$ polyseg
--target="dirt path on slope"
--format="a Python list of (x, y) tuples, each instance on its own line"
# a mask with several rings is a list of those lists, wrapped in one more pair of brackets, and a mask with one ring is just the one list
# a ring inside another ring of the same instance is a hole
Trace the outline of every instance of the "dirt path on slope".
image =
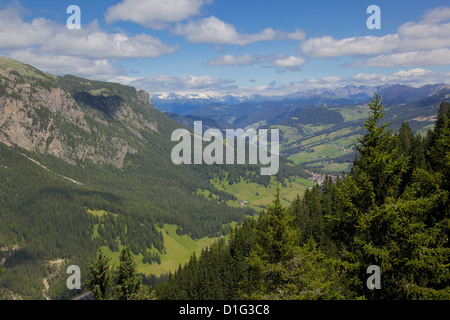
[(48, 295), (49, 287), (50, 289), (49, 281), (60, 273), (62, 265), (63, 265), (64, 259), (60, 259), (53, 261), (49, 261), (49, 265), (52, 266), (56, 266), (56, 270), (51, 274), (43, 279), (44, 288), (42, 291), (42, 293), (45, 299), (47, 300), (51, 300), (49, 296)]

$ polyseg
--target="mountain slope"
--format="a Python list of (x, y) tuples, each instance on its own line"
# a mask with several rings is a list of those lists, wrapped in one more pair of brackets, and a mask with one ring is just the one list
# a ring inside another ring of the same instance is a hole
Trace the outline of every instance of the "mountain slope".
[[(224, 203), (233, 196), (215, 189), (209, 182), (209, 175), (220, 169), (181, 165), (175, 166), (171, 160), (171, 151), (175, 143), (171, 141), (171, 133), (181, 126), (154, 108), (147, 93), (130, 87), (117, 84), (92, 81), (71, 76), (58, 77), (44, 73), (32, 67), (13, 60), (0, 58), (0, 217), (0, 258), (6, 258), (5, 264), (6, 270), (0, 280), (0, 296), (11, 297), (11, 292), (25, 298), (41, 298), (42, 278), (49, 276), (48, 261), (63, 258), (67, 263), (79, 265), (85, 273), (87, 260), (94, 256), (98, 247), (107, 246), (114, 252), (122, 245), (128, 244), (135, 255), (150, 252), (165, 255), (163, 236), (157, 227), (165, 223), (178, 225), (177, 233), (188, 235), (194, 239), (206, 236), (217, 236), (227, 232), (232, 222), (242, 222), (245, 216), (256, 212), (246, 208), (231, 208)], [(51, 285), (53, 298), (65, 298), (77, 293), (66, 290), (63, 278), (60, 283)], [(206, 189), (222, 196), (216, 201), (211, 201), (196, 193), (200, 189)]]

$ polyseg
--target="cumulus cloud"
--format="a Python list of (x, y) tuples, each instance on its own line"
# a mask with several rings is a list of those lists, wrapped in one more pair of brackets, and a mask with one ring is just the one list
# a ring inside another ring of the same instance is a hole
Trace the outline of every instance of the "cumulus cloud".
[(44, 18), (37, 18), (29, 22), (24, 21), (17, 10), (11, 9), (0, 10), (0, 50), (8, 50), (21, 49), (33, 47), (37, 48), (41, 51), (56, 54), (89, 58), (102, 59), (115, 58), (122, 59), (142, 57), (145, 58), (152, 58), (168, 54), (172, 54), (178, 50), (178, 46), (170, 46), (163, 43), (158, 39), (145, 34), (130, 36), (124, 33), (109, 33), (101, 29), (95, 21), (80, 30), (68, 30), (65, 26), (57, 24)]
[(30, 22), (24, 22), (20, 15), (21, 12), (15, 8), (7, 8), (0, 11), (0, 49), (15, 49), (33, 46), (42, 44), (54, 34), (54, 30), (58, 28), (56, 24), (44, 18), (39, 18), (35, 19)]
[(294, 68), (298, 67), (302, 65), (306, 62), (304, 58), (293, 56), (288, 56), (284, 57), (279, 57), (277, 58), (273, 61), (274, 67), (283, 68)]
[(72, 56), (78, 56), (101, 59), (114, 58), (124, 59), (141, 57), (148, 58), (152, 58), (168, 54), (172, 54), (178, 50), (178, 46), (170, 46), (163, 43), (158, 39), (146, 34), (135, 35), (131, 37), (123, 33), (108, 33), (98, 27), (96, 20), (81, 30), (68, 30), (65, 26), (59, 25), (40, 17), (29, 22), (25, 22), (20, 16), (9, 10), (0, 11), (0, 49), (7, 50), (22, 49), (32, 47), (38, 47), (42, 52), (57, 53)]
[[(241, 96), (260, 95), (270, 97), (276, 96), (279, 97), (301, 93), (307, 93), (322, 92), (319, 90), (330, 90), (340, 88), (348, 85), (352, 85), (357, 87), (364, 86), (380, 86), (396, 84), (401, 84), (419, 87), (427, 84), (438, 83), (443, 83), (450, 84), (450, 72), (437, 72), (428, 70), (421, 68), (414, 68), (397, 71), (393, 73), (360, 73), (354, 76), (346, 78), (335, 76), (329, 76), (321, 78), (312, 78), (286, 83), (279, 83), (276, 81), (271, 81), (266, 85), (255, 86), (251, 85), (238, 85), (235, 81), (228, 79), (215, 78), (210, 76), (197, 76), (185, 75), (181, 77), (161, 75), (150, 78), (132, 78), (124, 76), (116, 77), (113, 81), (134, 86), (140, 89), (146, 90), (152, 94), (176, 93), (181, 94), (201, 93), (218, 97), (228, 95)], [(255, 84), (255, 79), (250, 79), (248, 83)]]
[(365, 60), (345, 64), (345, 66), (352, 67), (381, 67), (385, 68), (398, 67), (409, 67), (422, 66), (420, 67), (445, 65), (450, 64), (450, 49), (446, 48), (427, 51), (417, 51), (397, 53), (386, 55), (381, 55)]
[(295, 40), (304, 39), (305, 35), (303, 31), (297, 30), (292, 33), (288, 33), (284, 31), (275, 30), (271, 28), (267, 28), (258, 33), (250, 34), (242, 33), (238, 33), (233, 25), (223, 21), (214, 16), (213, 16), (199, 20), (192, 20), (186, 23), (176, 25), (171, 31), (176, 35), (185, 36), (187, 41), (191, 43), (207, 43), (219, 45), (224, 44), (240, 45), (243, 46), (253, 43), (263, 41), (290, 39), (290, 40), (295, 39)]
[(450, 19), (450, 8), (448, 7), (437, 7), (439, 8), (432, 9), (427, 11), (422, 19), (422, 23), (429, 24), (434, 24), (442, 22)]
[(211, 1), (207, 0), (154, 0), (150, 1), (146, 0), (124, 0), (118, 4), (108, 8), (104, 19), (109, 23), (122, 20), (123, 21), (131, 21), (146, 27), (159, 29), (167, 26), (167, 23), (182, 21), (199, 14), (202, 6)]
[(378, 37), (374, 36), (356, 37), (345, 38), (337, 40), (329, 36), (308, 39), (300, 44), (300, 50), (304, 55), (317, 58), (324, 58), (341, 56), (376, 55), (367, 59), (348, 64), (345, 66), (358, 67), (418, 67), (440, 65), (448, 65), (450, 60), (448, 58), (448, 52), (450, 45), (450, 8), (446, 7), (441, 7), (427, 11), (420, 21), (416, 22), (409, 22), (404, 24), (399, 27), (396, 34), (390, 34)]
[(7, 8), (0, 11), (0, 52), (4, 55), (33, 65), (47, 72), (58, 74), (64, 74), (68, 73), (80, 76), (105, 80), (124, 72), (123, 68), (109, 60), (120, 59), (145, 58), (153, 58), (174, 53), (179, 50), (178, 46), (164, 44), (157, 38), (144, 34), (130, 36), (124, 33), (109, 33), (101, 29), (95, 21), (79, 30), (68, 30), (65, 26), (43, 18), (36, 18), (30, 21), (25, 21), (22, 17), (23, 11), (16, 8)]
[(59, 75), (71, 74), (74, 75), (87, 78), (94, 78), (98, 80), (107, 80), (117, 76), (125, 72), (120, 66), (114, 64), (106, 59), (88, 59), (80, 57), (71, 56), (60, 54), (44, 54), (36, 50), (30, 49), (21, 49), (11, 52), (10, 58), (24, 62), (44, 71)]
[(134, 86), (152, 93), (169, 93), (173, 92), (178, 93), (189, 93), (200, 92), (209, 93), (229, 91), (230, 92), (237, 89), (237, 87), (234, 80), (228, 79), (215, 78), (208, 75), (200, 76), (187, 75), (179, 76), (158, 75), (150, 78), (137, 78), (117, 77), (110, 81), (117, 82)]
[(384, 74), (369, 74), (361, 73), (354, 76), (352, 80), (355, 82), (365, 83), (367, 85), (381, 85), (402, 84), (417, 87), (433, 83), (449, 83), (450, 72), (436, 72), (428, 70), (421, 68), (414, 68), (407, 70), (401, 70), (394, 73)]
[(153, 58), (168, 54), (172, 54), (179, 50), (178, 46), (170, 46), (163, 43), (158, 39), (146, 34), (140, 34), (131, 37), (123, 33), (108, 33), (100, 29), (95, 21), (94, 23), (81, 30), (73, 31), (64, 29), (56, 33), (47, 41), (42, 45), (41, 50), (49, 52), (58, 52), (63, 54), (74, 55), (93, 58), (108, 58), (117, 59), (140, 58)]
[(257, 64), (263, 64), (264, 67), (269, 68), (276, 68), (287, 69), (293, 71), (298, 71), (300, 66), (306, 63), (306, 60), (301, 57), (293, 56), (289, 56), (284, 54), (272, 55), (254, 55), (246, 54), (241, 56), (226, 55), (218, 57), (209, 61), (208, 64), (210, 66), (223, 66), (227, 67), (236, 66), (247, 66)]
[(249, 54), (247, 54), (240, 56), (226, 55), (218, 57), (209, 61), (208, 60), (208, 65), (211, 66), (247, 66), (255, 63), (255, 57)]
[(346, 38), (339, 40), (334, 39), (330, 36), (327, 36), (319, 38), (311, 38), (301, 44), (301, 51), (304, 55), (316, 58), (322, 58), (352, 55), (357, 55), (378, 54), (392, 51), (398, 47), (399, 39), (398, 35), (387, 35), (383, 37), (370, 36)]

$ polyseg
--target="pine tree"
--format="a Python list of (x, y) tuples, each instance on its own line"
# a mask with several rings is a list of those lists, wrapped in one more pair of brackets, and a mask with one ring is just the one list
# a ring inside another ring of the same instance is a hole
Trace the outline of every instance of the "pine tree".
[(126, 245), (121, 251), (119, 259), (120, 261), (116, 278), (118, 286), (116, 289), (116, 294), (118, 299), (123, 300), (131, 300), (136, 299), (137, 295), (141, 289), (142, 285), (142, 279), (137, 272), (137, 266), (132, 255), (130, 248)]
[(318, 248), (312, 236), (304, 244), (299, 247), (299, 230), (295, 228), (293, 223), (294, 217), (290, 215), (289, 210), (280, 204), (279, 186), (275, 195), (275, 199), (268, 209), (267, 213), (260, 215), (256, 232), (256, 242), (255, 249), (246, 260), (252, 272), (247, 281), (242, 283), (240, 293), (243, 298), (262, 299), (342, 299), (347, 295), (337, 272), (332, 266), (332, 262)]
[(90, 270), (88, 278), (86, 285), (87, 289), (91, 291), (97, 300), (101, 300), (109, 298), (109, 290), (111, 289), (112, 281), (112, 276), (109, 263), (111, 259), (106, 256), (99, 248), (97, 252), (97, 257), (95, 260), (91, 260), (88, 265)]
[(438, 116), (434, 130), (432, 133), (428, 149), (427, 155), (430, 161), (433, 171), (443, 173), (444, 182), (444, 188), (449, 191), (450, 189), (450, 104), (445, 102), (440, 104)]
[[(450, 272), (448, 266), (450, 259), (448, 236), (448, 210), (443, 210), (448, 203), (448, 193), (443, 186), (443, 175), (433, 173), (421, 168), (414, 168), (410, 183), (403, 187), (404, 191), (400, 192), (408, 159), (407, 154), (399, 152), (391, 131), (387, 129), (387, 125), (379, 125), (383, 115), (383, 107), (377, 93), (370, 104), (371, 114), (365, 125), (367, 133), (360, 141), (359, 152), (361, 157), (355, 161), (353, 170), (338, 189), (340, 197), (339, 201), (343, 214), (331, 215), (329, 220), (334, 229), (341, 229), (340, 238), (334, 238), (344, 249), (341, 253), (342, 264), (347, 270), (353, 290), (368, 298), (405, 299), (413, 298), (424, 299), (449, 297), (450, 291)], [(369, 265), (379, 265), (382, 275), (382, 290), (370, 290), (365, 287), (366, 271)], [(442, 144), (443, 148), (440, 153), (446, 154), (449, 148)], [(439, 135), (435, 135), (435, 143), (442, 141)], [(405, 144), (403, 152), (409, 148)]]
[(394, 196), (398, 190), (402, 175), (406, 171), (407, 159), (405, 155), (399, 155), (398, 150), (395, 146), (395, 137), (393, 134), (393, 129), (387, 129), (390, 123), (380, 124), (385, 112), (379, 93), (375, 93), (375, 97), (368, 103), (370, 110), (369, 119), (363, 124), (367, 132), (363, 137), (358, 139), (355, 146), (359, 154), (359, 158), (355, 160), (353, 167), (353, 177), (362, 188), (358, 192), (358, 199), (354, 199), (360, 208), (367, 210), (383, 204), (386, 198)]
[(290, 215), (287, 209), (281, 203), (280, 187), (277, 185), (275, 197), (271, 205), (269, 204), (267, 212), (260, 215), (258, 222), (256, 237), (257, 237), (257, 252), (266, 260), (271, 263), (283, 262), (289, 260), (293, 257), (295, 251), (295, 247), (298, 243), (298, 234), (293, 225), (293, 216)]

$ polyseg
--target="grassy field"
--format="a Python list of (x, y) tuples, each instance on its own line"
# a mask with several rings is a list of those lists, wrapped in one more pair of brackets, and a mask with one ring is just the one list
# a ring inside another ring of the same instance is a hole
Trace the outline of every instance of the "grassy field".
[(348, 169), (350, 163), (336, 163), (334, 159), (349, 154), (347, 153), (353, 154), (354, 150), (354, 143), (359, 136), (358, 134), (352, 134), (353, 130), (350, 128), (345, 128), (329, 134), (324, 134), (313, 136), (309, 138), (301, 138), (296, 145), (302, 147), (302, 150), (290, 156), (288, 158), (296, 164), (305, 164), (305, 168), (313, 167), (318, 165), (322, 165), (323, 169), (331, 173), (341, 172)]
[[(138, 272), (148, 275), (153, 274), (158, 276), (162, 274), (177, 270), (178, 266), (187, 262), (192, 254), (196, 252), (197, 256), (200, 254), (202, 249), (207, 247), (219, 238), (203, 238), (198, 240), (194, 240), (186, 235), (180, 236), (176, 234), (177, 226), (166, 224), (161, 230), (163, 231), (165, 250), (166, 248), (166, 254), (160, 254), (161, 258), (161, 265), (154, 263), (150, 265), (142, 263), (143, 254), (135, 255)], [(109, 248), (105, 247), (101, 249), (111, 260), (111, 264), (118, 266), (119, 264), (119, 252), (112, 252)], [(153, 247), (151, 251), (157, 251)]]
[(330, 110), (338, 110), (344, 118), (345, 121), (352, 121), (362, 119), (366, 119), (368, 118), (369, 108), (367, 105), (357, 105), (359, 106), (354, 106), (335, 108), (336, 109), (330, 108)]
[[(348, 122), (348, 126), (331, 130), (335, 124), (296, 124), (295, 126), (277, 125), (270, 126), (282, 131), (284, 139), (280, 145), (281, 152), (296, 164), (303, 164), (306, 169), (316, 170), (314, 168), (319, 168), (332, 174), (336, 174), (349, 169), (350, 162), (346, 162), (346, 158), (351, 158), (355, 149), (353, 145), (356, 140), (359, 136), (360, 124), (355, 126), (355, 122), (367, 119), (369, 109), (367, 105), (363, 104), (359, 105), (351, 106), (330, 107), (329, 111), (338, 111), (344, 119), (344, 122)], [(293, 121), (298, 119), (292, 116)]]
[[(143, 254), (135, 255), (138, 272), (148, 275), (153, 274), (158, 276), (169, 272), (173, 272), (177, 270), (180, 264), (186, 263), (194, 252), (199, 256), (201, 252), (201, 250), (209, 246), (219, 238), (211, 238), (207, 237), (195, 240), (186, 235), (181, 236), (176, 234), (177, 225), (173, 225), (165, 224), (161, 230), (164, 238), (165, 253), (161, 254), (154, 247), (149, 252), (158, 252), (161, 258), (161, 264), (154, 263), (150, 265), (142, 262)], [(273, 200), (276, 187), (276, 182), (273, 176), (271, 182), (268, 187), (245, 181), (231, 185), (214, 180), (212, 181), (217, 189), (226, 191), (235, 195), (238, 199), (247, 201), (249, 206), (259, 211), (266, 207)], [(291, 182), (287, 182), (285, 186), (281, 186), (280, 192), (282, 196), (282, 205), (288, 206), (298, 193), (302, 196), (307, 186), (312, 186), (313, 183), (306, 179), (298, 177)], [(116, 252), (112, 252), (108, 247), (103, 247), (103, 252), (110, 258), (113, 265), (118, 266), (120, 251)], [(211, 196), (209, 190), (198, 190), (198, 193), (208, 198)], [(105, 212), (96, 210), (88, 210), (92, 214), (98, 216), (106, 214)], [(228, 205), (238, 207), (242, 206), (236, 201), (228, 201)], [(93, 236), (98, 238), (97, 225), (94, 229)], [(216, 198), (215, 194), (211, 194), (212, 199)], [(236, 227), (236, 223), (232, 223), (232, 227)]]
[[(260, 210), (267, 207), (274, 198), (277, 184), (273, 176), (268, 187), (251, 182), (241, 180), (239, 183), (229, 184), (225, 181), (224, 183), (216, 179), (212, 180), (213, 185), (218, 189), (228, 192), (236, 196), (239, 201), (244, 200), (249, 203), (247, 206), (251, 207), (259, 211)], [(298, 195), (302, 196), (307, 187), (313, 186), (312, 182), (306, 179), (300, 178), (295, 178), (295, 180), (291, 182), (287, 182), (285, 186), (280, 185), (280, 193), (282, 197), (282, 204), (286, 206), (290, 205), (291, 201)], [(228, 204), (235, 206), (242, 206), (235, 201), (229, 201)]]

